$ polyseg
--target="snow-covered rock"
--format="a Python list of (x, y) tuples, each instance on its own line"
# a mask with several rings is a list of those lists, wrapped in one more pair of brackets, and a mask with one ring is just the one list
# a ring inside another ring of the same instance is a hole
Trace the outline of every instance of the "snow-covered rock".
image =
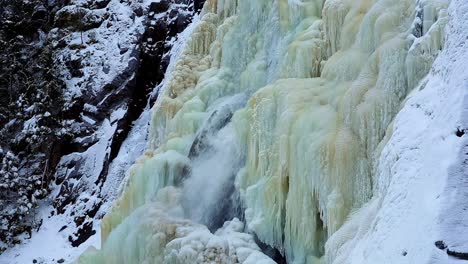
[[(49, 31), (41, 31), (41, 43), (50, 49), (56, 68), (60, 70), (58, 77), (66, 83), (61, 95), (62, 101), (53, 102), (59, 111), (45, 111), (25, 121), (20, 137), (35, 143), (36, 135), (43, 129), (41, 118), (61, 117), (57, 140), (48, 143), (52, 158), (45, 163), (49, 153), (44, 155), (45, 170), (38, 161), (35, 166), (46, 175), (47, 182), (41, 184), (47, 187), (53, 179), (51, 196), (38, 212), (37, 221), (63, 223), (53, 228), (68, 243), (77, 247), (100, 229), (95, 219), (101, 218), (117, 195), (119, 186), (128, 168), (144, 150), (149, 119), (149, 113), (143, 110), (157, 98), (159, 86), (171, 59), (171, 49), (178, 39), (178, 35), (190, 22), (195, 13), (193, 1), (133, 1), (101, 0), (97, 1), (73, 0), (65, 3), (51, 2), (47, 8), (56, 8), (49, 14), (53, 28)], [(18, 16), (8, 8), (4, 11), (2, 6), (2, 14)], [(34, 114), (41, 109), (30, 107), (25, 112)], [(34, 14), (38, 17), (42, 7), (38, 6)], [(26, 245), (34, 246), (35, 242), (25, 241)], [(15, 124), (12, 119), (8, 124)]]

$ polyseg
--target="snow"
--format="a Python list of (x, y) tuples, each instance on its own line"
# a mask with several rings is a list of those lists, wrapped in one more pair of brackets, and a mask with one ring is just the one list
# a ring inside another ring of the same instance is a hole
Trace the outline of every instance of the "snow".
[(111, 113), (110, 122), (112, 123), (121, 119), (124, 117), (127, 111), (127, 108), (125, 107), (121, 107), (115, 110)]
[(130, 167), (143, 152), (146, 146), (150, 114), (149, 108), (146, 108), (138, 120), (135, 121), (132, 129), (127, 138), (123, 143), (116, 158), (112, 162), (109, 167), (109, 172), (106, 180), (102, 187), (100, 195), (106, 198), (98, 213), (98, 216), (103, 216), (108, 211), (110, 207), (117, 198), (124, 181), (123, 179), (128, 175), (128, 171)]
[(460, 138), (455, 135), (456, 127), (467, 127), (466, 109), (468, 104), (467, 89), (468, 74), (464, 66), (468, 60), (468, 45), (465, 40), (468, 29), (468, 2), (461, 0), (453, 0), (450, 5), (450, 12), (446, 46), (436, 61), (430, 73), (407, 99), (404, 106), (397, 116), (393, 126), (393, 132), (380, 157), (379, 176), (379, 188), (374, 199), (350, 218), (343, 228), (334, 235), (327, 243), (327, 249), (333, 248), (347, 236), (353, 237), (343, 244), (337, 252), (328, 252), (337, 255), (334, 263), (349, 263), (353, 264), (378, 263), (386, 264), (425, 263), (465, 263), (448, 256), (445, 251), (437, 249), (435, 241), (443, 240), (451, 248), (467, 251), (468, 235), (466, 204), (467, 190), (466, 179), (467, 175), (466, 164), (462, 167), (463, 154), (462, 147), (467, 141), (466, 136)]
[[(81, 254), (90, 246), (99, 247), (99, 232), (84, 243), (78, 247), (72, 247), (68, 241), (69, 229), (59, 230), (64, 226), (69, 225), (69, 220), (64, 215), (54, 216), (50, 216), (50, 212), (54, 210), (49, 201), (43, 201), (38, 216), (45, 220), (39, 230), (32, 233), (33, 239), (25, 239), (23, 243), (4, 252), (0, 257), (0, 264), (20, 264), (33, 263), (34, 258), (40, 264), (44, 264), (57, 263), (57, 260), (64, 259), (67, 264), (72, 260), (77, 258)], [(98, 220), (94, 224), (99, 225)]]
[[(106, 20), (105, 18), (99, 27), (83, 32), (72, 32), (61, 39), (69, 45), (58, 52), (57, 57), (62, 64), (61, 67), (63, 70), (62, 74), (67, 80), (67, 90), (65, 93), (65, 98), (69, 103), (75, 98), (87, 93), (94, 95), (99, 94), (105, 85), (111, 83), (120, 74), (126, 69), (131, 59), (134, 57), (133, 50), (144, 32), (144, 16), (136, 17), (132, 9), (145, 5), (143, 4), (122, 3), (117, 0), (111, 0), (106, 9), (90, 10), (86, 11), (94, 17), (101, 17), (106, 18), (105, 13), (111, 14)], [(65, 63), (71, 60), (79, 60), (83, 66), (82, 68), (83, 76), (79, 77), (72, 77), (68, 71)], [(63, 8), (72, 10), (83, 4), (81, 1), (74, 1), (72, 4)], [(58, 44), (58, 39), (54, 41)], [(75, 48), (78, 46), (82, 48)]]
[[(73, 209), (75, 213), (89, 210), (96, 202), (96, 198), (85, 192), (81, 193), (78, 200), (86, 200), (88, 201), (67, 208), (65, 214), (49, 216), (54, 210), (51, 204), (52, 202), (51, 198), (57, 195), (59, 188), (55, 188), (55, 192), (50, 195), (48, 199), (43, 201), (40, 207), (39, 212), (37, 217), (43, 219), (43, 223), (38, 232), (32, 233), (32, 239), (23, 239), (23, 243), (13, 248), (9, 249), (0, 256), (0, 264), (17, 264), (32, 263), (33, 259), (45, 261), (42, 263), (53, 263), (61, 258), (68, 261), (74, 259), (82, 253), (85, 249), (91, 245), (98, 246), (100, 242), (99, 220), (93, 220), (93, 230), (96, 230), (96, 235), (93, 236), (77, 248), (71, 247), (68, 237), (73, 235), (75, 223), (73, 221), (73, 217), (70, 211)], [(80, 154), (84, 162), (83, 166), (85, 174), (82, 178), (70, 181), (74, 186), (81, 185), (92, 184), (102, 170), (102, 161), (109, 150), (108, 145), (116, 127), (116, 123), (112, 124), (106, 119), (101, 128), (97, 132), (98, 141), (83, 153)], [(64, 164), (76, 158), (77, 153), (73, 153), (61, 158)], [(68, 227), (61, 232), (58, 231), (64, 226)], [(73, 171), (67, 171), (68, 175)]]
[[(65, 214), (50, 216), (50, 214), (54, 209), (51, 204), (52, 200), (47, 200), (42, 203), (38, 217), (43, 219), (43, 223), (38, 232), (34, 232), (31, 239), (25, 239), (22, 244), (8, 250), (0, 256), (0, 264), (17, 264), (32, 263), (33, 258), (39, 261), (37, 263), (53, 263), (62, 258), (68, 263), (75, 259), (85, 251), (90, 245), (99, 248), (100, 244), (100, 220), (93, 220), (93, 230), (96, 230), (96, 234), (78, 247), (72, 247), (67, 237), (72, 235), (74, 224), (70, 212), (70, 207)], [(140, 118), (136, 122), (129, 136), (124, 142), (119, 154), (110, 166), (110, 171), (107, 180), (102, 189), (101, 196), (107, 197), (98, 215), (102, 216), (107, 210), (117, 196), (118, 187), (129, 167), (142, 152), (146, 144), (146, 138), (149, 120), (149, 110), (146, 110)], [(81, 154), (84, 158), (87, 177), (83, 177), (82, 180), (74, 181), (74, 184), (87, 184), (83, 182), (88, 180), (92, 182), (99, 174), (102, 169), (95, 166), (103, 163), (99, 160), (105, 157), (104, 153), (108, 152), (107, 144), (111, 141), (109, 139), (113, 134), (117, 124), (110, 124), (110, 120), (106, 120), (101, 130), (97, 132), (98, 137), (100, 140), (85, 152)], [(88, 199), (89, 201), (73, 208), (74, 211), (86, 211), (96, 203), (96, 198), (88, 193), (82, 192), (78, 200)], [(66, 163), (66, 159), (73, 159), (75, 153), (64, 157), (62, 162)], [(64, 226), (69, 227), (59, 233), (59, 231)], [(55, 197), (59, 189), (56, 189), (55, 193), (50, 196)], [(122, 111), (116, 111), (116, 115), (121, 114)]]

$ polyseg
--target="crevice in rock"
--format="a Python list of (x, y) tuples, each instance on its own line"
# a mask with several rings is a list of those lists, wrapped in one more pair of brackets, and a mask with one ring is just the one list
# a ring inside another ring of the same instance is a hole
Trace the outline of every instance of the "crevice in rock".
[(278, 264), (286, 264), (288, 263), (285, 256), (277, 249), (268, 245), (264, 243), (255, 235), (254, 234), (254, 238), (256, 243), (260, 248), (263, 253), (272, 259)]

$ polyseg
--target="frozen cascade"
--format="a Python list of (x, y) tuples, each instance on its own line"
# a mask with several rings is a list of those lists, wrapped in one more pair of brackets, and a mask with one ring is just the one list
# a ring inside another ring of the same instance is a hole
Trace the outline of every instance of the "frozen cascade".
[[(191, 33), (153, 109), (148, 150), (132, 167), (119, 199), (102, 221), (102, 250), (89, 250), (77, 263), (273, 263), (254, 242), (252, 232), (263, 242), (281, 251), (290, 263), (330, 263), (334, 257), (324, 257), (327, 240), (342, 227), (351, 211), (364, 205), (378, 188), (377, 159), (391, 130), (391, 123), (406, 96), (429, 71), (434, 60), (443, 46), (448, 1), (436, 0), (301, 0), (210, 0), (205, 3), (200, 19), (190, 27)], [(205, 225), (213, 229), (222, 225), (213, 222), (237, 216), (237, 195), (245, 215), (246, 226), (235, 217), (212, 235)]]
[(215, 109), (200, 130), (192, 146), (189, 157), (193, 159), (192, 164), (192, 168), (187, 180), (183, 182), (184, 205), (189, 218), (199, 223), (203, 223), (211, 229), (215, 229), (221, 227), (225, 221), (230, 220), (237, 216), (241, 215), (238, 201), (234, 186), (234, 179), (237, 172), (243, 165), (241, 153), (235, 137), (234, 128), (230, 122), (234, 111), (242, 107), (246, 101), (245, 96), (235, 96), (230, 99), (222, 100), (223, 103)]

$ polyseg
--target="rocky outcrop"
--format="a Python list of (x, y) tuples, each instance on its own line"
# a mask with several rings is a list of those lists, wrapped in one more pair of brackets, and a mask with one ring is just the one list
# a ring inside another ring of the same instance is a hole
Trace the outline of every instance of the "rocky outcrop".
[[(29, 199), (43, 199), (54, 188), (59, 188), (52, 199), (55, 210), (52, 214), (65, 214), (71, 221), (62, 227), (60, 231), (67, 234), (72, 245), (77, 247), (95, 233), (94, 218), (101, 218), (105, 210), (100, 210), (103, 204), (111, 202), (107, 195), (117, 190), (102, 191), (106, 183), (113, 180), (117, 186), (125, 175), (108, 176), (110, 164), (117, 156), (135, 121), (139, 118), (149, 101), (150, 94), (156, 94), (157, 86), (162, 81), (170, 60), (169, 52), (178, 35), (191, 21), (194, 14), (200, 10), (202, 2), (190, 0), (135, 1), (104, 0), (92, 1), (58, 0), (49, 2), (48, 7), (41, 1), (1, 1), (0, 8), (3, 23), (0, 28), (0, 39), (3, 74), (15, 71), (27, 72), (28, 80), (39, 80), (34, 86), (53, 87), (46, 91), (53, 91), (42, 95), (26, 86), (26, 80), (17, 78), (16, 82), (22, 87), (18, 93), (11, 93), (11, 80), (4, 78), (0, 81), (0, 124), (4, 133), (0, 139), (0, 158), (8, 157), (5, 162), (12, 165), (3, 169), (13, 173), (12, 166), (28, 168), (15, 174), (33, 175), (31, 191), (25, 192)], [(42, 105), (31, 114), (20, 117), (10, 114), (26, 108), (35, 103), (37, 97)], [(35, 136), (24, 129), (24, 124), (37, 119), (33, 132), (46, 128), (49, 136)], [(38, 228), (40, 220), (16, 229), (12, 236)], [(25, 95), (34, 99), (17, 111), (12, 108)], [(15, 191), (0, 181), (0, 187), (4, 194)], [(39, 192), (37, 196), (32, 195), (39, 187), (34, 187), (36, 180), (44, 191)], [(0, 203), (11, 204), (10, 200), (0, 194)], [(34, 218), (33, 205), (26, 212)], [(32, 61), (37, 63), (32, 65), (28, 71), (23, 69)], [(11, 61), (18, 62), (18, 67), (11, 67)], [(3, 230), (12, 230), (6, 225)], [(23, 162), (17, 164), (8, 160)], [(17, 59), (29, 58), (21, 62)]]
[[(100, 4), (76, 5), (67, 6), (57, 13), (55, 27), (52, 31), (51, 43), (56, 47), (56, 58), (63, 66), (62, 76), (66, 80), (70, 105), (75, 106), (78, 101), (76, 115), (72, 117), (75, 125), (88, 128), (86, 133), (79, 134), (72, 140), (64, 144), (63, 158), (57, 168), (56, 177), (60, 190), (53, 202), (59, 214), (69, 214), (74, 221), (67, 226), (71, 233), (68, 240), (76, 247), (93, 234), (93, 217), (101, 218), (103, 212), (98, 213), (101, 206), (109, 201), (102, 189), (106, 181), (121, 181), (124, 175), (108, 178), (109, 166), (116, 157), (134, 122), (141, 114), (148, 102), (149, 96), (162, 80), (170, 59), (168, 54), (177, 35), (190, 23), (194, 14), (192, 1), (160, 1), (151, 3), (147, 6), (133, 2), (106, 1)], [(119, 34), (117, 41), (114, 34)]]

